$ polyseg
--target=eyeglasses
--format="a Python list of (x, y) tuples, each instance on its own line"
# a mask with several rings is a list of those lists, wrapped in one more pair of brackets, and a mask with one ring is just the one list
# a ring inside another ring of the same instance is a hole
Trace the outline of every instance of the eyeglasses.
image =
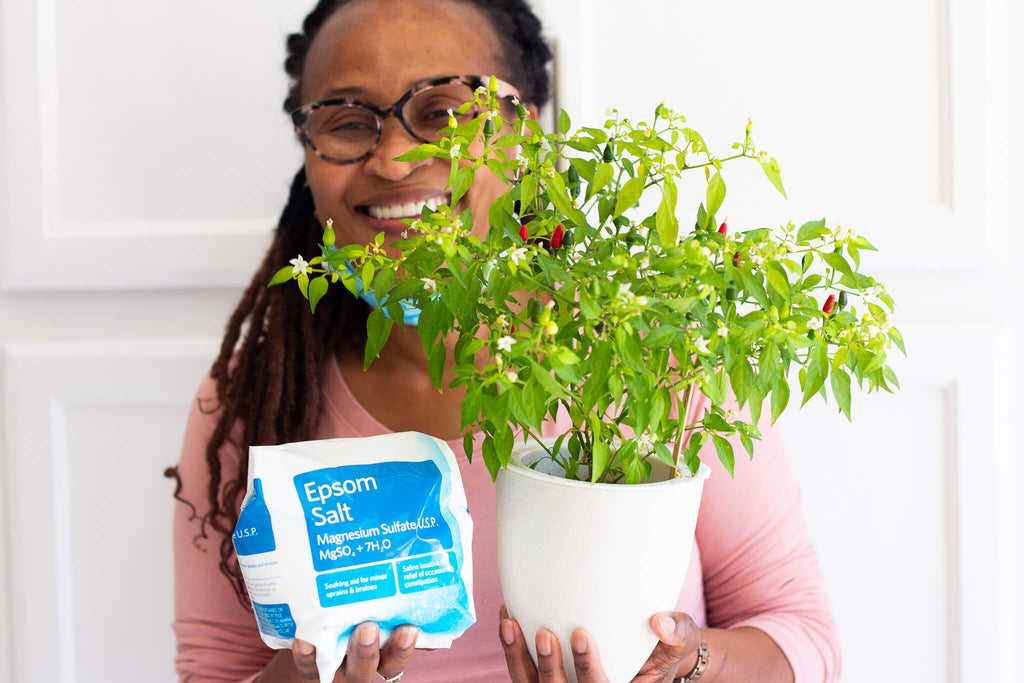
[[(394, 115), (413, 138), (424, 143), (435, 142), (443, 137), (442, 131), (449, 126), (449, 112), (452, 112), (457, 122), (462, 125), (477, 117), (482, 109), (475, 105), (462, 114), (456, 110), (472, 99), (477, 88), (486, 87), (487, 79), (479, 76), (451, 76), (417, 83), (393, 104), (383, 109), (372, 104), (349, 98), (327, 99), (305, 105), (291, 112), (292, 123), (303, 142), (326, 161), (337, 164), (348, 164), (360, 161), (370, 155), (380, 142), (384, 119)], [(499, 98), (505, 101), (504, 106), (513, 107), (512, 100), (518, 93), (516, 87), (497, 79)]]

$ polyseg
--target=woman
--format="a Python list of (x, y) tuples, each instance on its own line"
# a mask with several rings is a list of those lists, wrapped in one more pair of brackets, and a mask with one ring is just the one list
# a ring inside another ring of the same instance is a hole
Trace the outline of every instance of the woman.
[[(407, 163), (393, 160), (428, 136), (412, 114), (432, 84), (459, 82), (451, 77), (496, 75), (534, 114), (549, 98), (546, 66), (551, 54), (541, 37), (539, 23), (522, 0), (321, 0), (288, 44), (287, 72), (294, 80), (284, 106), (296, 123), (307, 153), (264, 262), (230, 320), (220, 354), (200, 390), (190, 418), (181, 462), (175, 532), (177, 667), (183, 681), (297, 681), (317, 676), (312, 645), (297, 641), (292, 651), (272, 652), (261, 643), (229, 541), (246, 482), (248, 446), (318, 438), (367, 436), (388, 431), (418, 430), (451, 441), (454, 452), (461, 453), (460, 391), (435, 391), (415, 328), (395, 329), (378, 360), (364, 373), (362, 365), (366, 305), (337, 287), (320, 303), (315, 318), (294, 287), (265, 287), (273, 273), (297, 254), (315, 254), (324, 221), (332, 218), (338, 243), (366, 243), (381, 231), (394, 239), (407, 228), (400, 218), (418, 214), (425, 202), (444, 197), (448, 166), (438, 159)], [(768, 432), (755, 462), (738, 468), (736, 482), (719, 470), (706, 487), (693, 562), (677, 611), (652, 616), (652, 627), (661, 641), (635, 681), (754, 681), (831, 680), (838, 675), (838, 643), (815, 555), (799, 510), (799, 497), (776, 438)], [(359, 624), (336, 682), (362, 683), (406, 677), (411, 681), (562, 681), (560, 651), (552, 633), (538, 632), (539, 672), (528, 656), (522, 631), (503, 611), (496, 572), (493, 487), (485, 468), (459, 459), (474, 519), (475, 600), (479, 621), (447, 651), (415, 651), (416, 628), (401, 627), (382, 645), (376, 624)], [(345, 98), (370, 105), (357, 110), (380, 130), (380, 137), (359, 149), (326, 149), (316, 144), (316, 118)], [(571, 640), (580, 682), (604, 681), (597, 644), (581, 630)], [(504, 185), (482, 170), (461, 204), (480, 218)]]

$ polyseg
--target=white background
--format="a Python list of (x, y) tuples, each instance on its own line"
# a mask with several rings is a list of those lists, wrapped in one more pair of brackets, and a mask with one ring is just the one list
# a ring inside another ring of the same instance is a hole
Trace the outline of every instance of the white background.
[[(950, 681), (1011, 683), (1024, 677), (1013, 651), (1023, 639), (1024, 594), (1012, 579), (1024, 575), (1018, 431), (1023, 373), (1016, 353), (1022, 325), (1020, 171), (1024, 8), (1009, 0), (800, 0), (705, 2), (653, 0), (535, 0), (559, 51), (558, 99), (578, 123), (598, 123), (607, 104), (647, 120), (659, 100), (684, 113), (712, 144), (729, 147), (752, 116), (758, 143), (780, 159), (790, 201), (781, 202), (758, 172), (731, 171), (726, 211), (735, 230), (789, 217), (799, 222), (824, 215), (869, 237), (882, 251), (865, 257), (865, 267), (890, 286), (910, 356), (894, 360), (903, 388), (897, 395), (855, 396), (852, 426), (826, 406), (810, 406), (781, 420), (845, 639), (844, 681)], [(142, 3), (125, 0), (0, 0), (0, 681), (23, 683), (171, 682), (172, 672), (170, 519), (172, 486), (160, 473), (177, 458), (188, 402), (215, 352), (226, 317), (265, 246), (301, 156), (284, 115), (283, 40), (310, 8), (295, 0), (233, 0)]]

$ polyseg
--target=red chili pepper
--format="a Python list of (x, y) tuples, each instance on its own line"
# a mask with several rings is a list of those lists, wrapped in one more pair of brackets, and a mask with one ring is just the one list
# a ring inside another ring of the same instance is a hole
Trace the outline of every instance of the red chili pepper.
[(822, 310), (825, 314), (829, 315), (833, 313), (835, 309), (836, 298), (834, 294), (830, 294), (823, 305)]
[(522, 224), (519, 233), (521, 240), (526, 241), (528, 237), (527, 224)]
[(735, 252), (732, 257), (734, 265), (738, 265), (740, 261), (740, 254), (739, 252)]
[(564, 228), (562, 224), (558, 224), (555, 230), (552, 235), (551, 240), (551, 247), (555, 249), (559, 248), (563, 245), (564, 237)]
[(727, 235), (727, 223), (723, 222), (718, 229), (718, 232), (723, 235)]
[(510, 328), (510, 333), (513, 334), (516, 332), (516, 325), (514, 324), (512, 324)]

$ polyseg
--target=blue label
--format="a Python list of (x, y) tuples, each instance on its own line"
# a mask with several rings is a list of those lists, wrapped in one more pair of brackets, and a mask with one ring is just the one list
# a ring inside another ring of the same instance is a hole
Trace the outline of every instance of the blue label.
[(382, 598), (390, 597), (396, 594), (396, 584), (393, 563), (387, 563), (365, 566), (354, 569), (321, 574), (317, 578), (317, 585), (321, 606), (328, 607)]
[(399, 590), (403, 593), (412, 593), (453, 584), (456, 580), (458, 568), (455, 553), (449, 552), (411, 559), (397, 563), (397, 572), (399, 583)]
[(328, 571), (420, 555), (441, 553), (453, 548), (452, 532), (441, 512), (442, 478), (437, 465), (431, 461), (391, 462), (342, 466), (322, 469), (297, 475), (294, 482), (304, 512), (314, 568), (318, 572)]
[(266, 635), (286, 639), (295, 638), (296, 626), (291, 614), (288, 604), (263, 604), (252, 602), (253, 608), (258, 622), (259, 630)]
[(240, 513), (232, 538), (236, 551), (239, 556), (253, 555), (272, 551), (276, 549), (276, 545), (269, 511), (266, 505), (263, 494), (262, 481), (256, 477), (253, 481), (253, 492)]

